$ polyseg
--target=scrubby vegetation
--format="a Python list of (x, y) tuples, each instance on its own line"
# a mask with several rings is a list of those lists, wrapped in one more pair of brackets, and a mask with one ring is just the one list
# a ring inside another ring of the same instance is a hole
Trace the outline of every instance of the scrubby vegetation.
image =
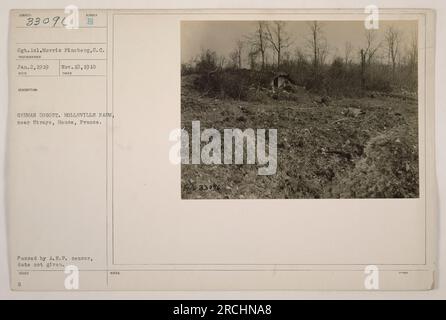
[[(280, 40), (274, 38), (269, 28), (278, 28), (278, 25), (270, 25), (260, 22), (258, 31), (245, 44), (239, 41), (229, 60), (213, 51), (205, 50), (191, 62), (182, 64), (182, 75), (199, 74), (195, 84), (196, 89), (211, 97), (228, 98), (242, 100), (259, 99), (254, 95), (250, 94), (249, 90), (256, 89), (257, 94), (260, 90), (269, 90), (272, 77), (281, 72), (287, 73), (293, 81), (296, 86), (302, 87), (312, 93), (334, 97), (362, 97), (374, 91), (383, 92), (403, 92), (416, 95), (417, 89), (417, 44), (415, 40), (406, 48), (405, 52), (401, 52), (401, 36), (398, 30), (392, 27), (388, 28), (383, 41), (378, 41), (374, 31), (365, 31), (365, 47), (354, 49), (347, 41), (343, 57), (336, 55), (328, 62), (328, 47), (320, 24), (310, 24), (310, 31), (318, 40), (310, 41), (307, 55), (299, 48), (294, 52), (283, 52), (288, 38), (284, 34), (284, 24), (280, 25), (281, 33), (282, 57), (276, 61), (266, 62), (265, 57), (259, 58), (260, 53), (266, 56), (269, 50), (278, 55), (274, 51), (275, 46), (266, 45)], [(249, 65), (242, 65), (243, 45), (248, 52)], [(263, 33), (263, 51), (259, 50), (261, 40), (257, 35)]]
[[(242, 46), (239, 42), (229, 61), (210, 50), (204, 50), (192, 63), (182, 64), (182, 128), (188, 128), (193, 120), (198, 120), (208, 128), (276, 128), (278, 132), (278, 165), (277, 174), (270, 176), (257, 176), (257, 166), (242, 165), (238, 166), (215, 165), (211, 166), (187, 165), (182, 166), (182, 198), (399, 198), (418, 197), (418, 134), (417, 67), (416, 44), (403, 57), (400, 51), (398, 59), (376, 59), (378, 49), (395, 54), (394, 39), (397, 30), (387, 30), (384, 44), (375, 43), (373, 34), (366, 34), (366, 45), (355, 52), (352, 48), (349, 54), (328, 61), (325, 43), (316, 40), (308, 46), (315, 54), (304, 54), (298, 50), (294, 55), (286, 54), (285, 47), (277, 49), (272, 45), (267, 46), (268, 37), (274, 38), (274, 28), (281, 28), (282, 45), (288, 41), (284, 33), (285, 25), (259, 23), (256, 37), (251, 37), (247, 43), (250, 64), (244, 68), (241, 64)], [(280, 72), (286, 72), (294, 82), (274, 94), (271, 89), (271, 79)], [(312, 23), (310, 30), (320, 36), (323, 31), (319, 25)], [(265, 61), (269, 50), (275, 53), (276, 61)], [(214, 187), (200, 190), (199, 185)], [(259, 35), (263, 32), (262, 44)]]

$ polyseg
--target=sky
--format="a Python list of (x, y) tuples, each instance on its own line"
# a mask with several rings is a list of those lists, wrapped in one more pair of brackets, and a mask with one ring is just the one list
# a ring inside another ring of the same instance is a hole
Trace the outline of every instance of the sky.
[[(258, 23), (255, 21), (183, 21), (181, 25), (181, 57), (182, 63), (186, 63), (190, 62), (199, 55), (202, 50), (210, 49), (227, 58), (234, 49), (238, 40), (244, 40), (256, 30)], [(365, 45), (365, 33), (366, 31), (363, 19), (358, 21), (320, 21), (324, 35), (329, 47), (329, 53), (328, 60), (332, 60), (334, 56), (344, 57), (345, 47), (345, 42), (350, 42), (353, 48), (352, 53), (356, 61), (359, 56), (359, 49)], [(308, 52), (307, 40), (309, 35), (309, 22), (305, 21), (287, 21), (285, 29), (292, 43), (288, 50), (291, 56), (295, 54), (298, 48), (304, 53)], [(388, 27), (392, 26), (396, 28), (400, 31), (402, 39), (402, 52), (411, 43), (412, 39), (417, 33), (417, 22), (408, 20), (406, 21), (385, 21), (381, 20), (379, 23), (379, 28), (376, 32), (377, 42), (384, 40), (385, 32)], [(386, 56), (385, 46), (383, 43), (383, 47), (379, 53), (382, 57)], [(246, 57), (249, 49), (245, 48), (244, 56)], [(247, 57), (243, 63), (247, 64)]]

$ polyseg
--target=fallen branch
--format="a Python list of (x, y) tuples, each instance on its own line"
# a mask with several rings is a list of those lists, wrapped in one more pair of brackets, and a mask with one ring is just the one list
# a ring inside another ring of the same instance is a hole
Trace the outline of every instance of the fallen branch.
[(337, 124), (335, 123), (341, 122), (345, 120), (348, 120), (350, 118), (342, 118), (337, 120), (333, 122), (331, 123), (333, 124)]

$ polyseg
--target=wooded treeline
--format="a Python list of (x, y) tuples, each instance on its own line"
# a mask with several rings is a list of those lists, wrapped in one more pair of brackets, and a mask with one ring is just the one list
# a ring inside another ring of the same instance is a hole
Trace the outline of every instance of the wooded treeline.
[[(250, 86), (267, 87), (272, 75), (281, 72), (287, 73), (297, 85), (305, 87), (309, 91), (330, 95), (358, 96), (368, 91), (389, 92), (395, 91), (416, 94), (417, 88), (418, 51), (417, 34), (403, 36), (403, 32), (395, 26), (389, 26), (383, 30), (365, 30), (363, 44), (355, 47), (347, 39), (343, 48), (331, 47), (325, 35), (323, 23), (317, 21), (307, 22), (307, 35), (304, 40), (304, 44), (298, 47), (294, 45), (295, 40), (288, 30), (287, 21), (258, 21), (254, 31), (237, 40), (230, 54), (225, 56), (211, 50), (204, 50), (192, 61), (182, 64), (182, 74), (198, 73), (207, 76), (201, 81), (216, 81), (217, 90), (222, 90), (220, 81), (238, 82), (234, 96), (242, 99), (244, 89)], [(208, 84), (207, 90), (213, 89)]]

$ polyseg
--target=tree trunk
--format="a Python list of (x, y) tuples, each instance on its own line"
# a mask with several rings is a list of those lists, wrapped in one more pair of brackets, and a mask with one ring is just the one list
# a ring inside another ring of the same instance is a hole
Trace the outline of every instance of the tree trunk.
[(363, 49), (362, 48), (360, 52), (361, 56), (361, 84), (363, 89), (365, 89), (366, 85), (366, 78), (365, 74), (366, 66), (366, 59), (365, 54)]

